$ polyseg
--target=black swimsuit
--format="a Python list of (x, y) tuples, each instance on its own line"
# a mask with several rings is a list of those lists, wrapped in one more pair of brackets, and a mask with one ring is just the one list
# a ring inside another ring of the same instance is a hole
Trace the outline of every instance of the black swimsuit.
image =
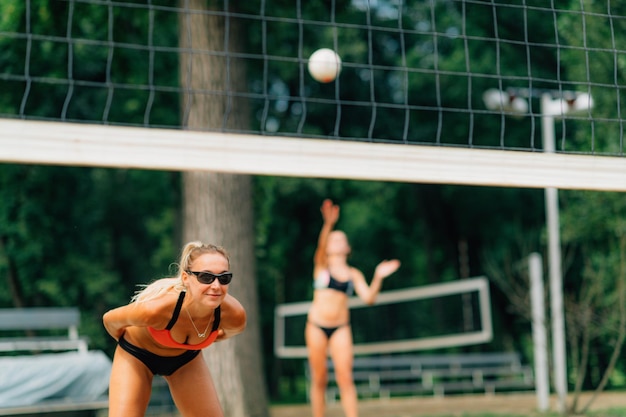
[[(155, 354), (145, 349), (136, 346), (125, 340), (122, 335), (118, 342), (119, 347), (126, 351), (146, 365), (151, 372), (155, 375), (169, 376), (192, 360), (201, 353), (201, 350), (189, 350), (177, 356), (163, 356)], [(184, 297), (184, 293), (181, 292), (181, 296), (179, 298), (172, 317), (165, 330), (170, 330), (177, 321)], [(216, 310), (212, 332), (217, 330), (220, 321), (219, 306)]]
[(309, 321), (311, 324), (319, 328), (319, 329), (323, 331), (327, 338), (328, 339), (330, 339), (334, 332), (340, 328), (349, 325), (349, 323), (346, 323), (339, 326), (333, 327), (324, 327)]
[[(323, 288), (332, 289), (344, 293), (348, 296), (352, 295), (353, 291), (353, 285), (352, 280), (344, 281), (339, 281), (332, 277), (327, 270), (326, 274), (317, 278), (314, 282), (314, 288), (317, 289), (325, 289)], [(325, 327), (309, 321), (313, 325), (317, 327), (325, 333), (327, 339), (330, 339), (334, 332), (340, 328), (349, 325), (349, 322), (335, 327)]]
[(125, 340), (122, 335), (120, 338), (118, 343), (121, 348), (126, 351), (146, 365), (151, 372), (155, 375), (160, 375), (167, 376), (171, 375), (180, 368), (188, 363), (200, 354), (201, 350), (189, 350), (180, 355), (170, 357), (166, 356), (157, 355), (147, 350), (138, 347)]
[(332, 277), (328, 271), (325, 271), (325, 273), (314, 280), (313, 285), (315, 289), (332, 289), (341, 292), (346, 293), (347, 296), (351, 296), (354, 290), (352, 280), (342, 281), (337, 280), (333, 277)]

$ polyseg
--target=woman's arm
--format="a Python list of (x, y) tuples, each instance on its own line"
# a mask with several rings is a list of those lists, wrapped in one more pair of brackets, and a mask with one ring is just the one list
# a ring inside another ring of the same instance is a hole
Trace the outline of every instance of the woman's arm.
[(110, 310), (103, 315), (103, 323), (106, 330), (115, 340), (119, 340), (127, 328), (132, 326), (141, 327), (145, 327), (164, 328), (169, 320), (168, 315), (171, 311), (173, 307), (171, 307), (172, 301), (168, 301), (166, 296), (154, 300), (143, 302), (135, 302)]
[(135, 326), (139, 325), (136, 315), (137, 310), (137, 305), (135, 303), (113, 309), (107, 312), (103, 316), (103, 323), (106, 330), (115, 340), (119, 340), (125, 331), (126, 328), (130, 326)]
[(379, 263), (376, 268), (371, 283), (368, 285), (362, 273), (355, 268), (352, 268), (352, 278), (356, 294), (367, 304), (370, 305), (374, 304), (381, 289), (383, 280), (396, 271), (400, 266), (400, 261), (396, 259), (391, 260), (386, 260)]
[(218, 341), (224, 340), (240, 333), (245, 329), (247, 321), (247, 315), (245, 310), (239, 301), (229, 294), (227, 294), (221, 305), (221, 312), (220, 323), (217, 340)]
[(339, 206), (334, 204), (330, 199), (325, 199), (320, 209), (323, 220), (323, 224), (319, 234), (317, 247), (314, 256), (314, 266), (324, 268), (326, 267), (327, 247), (327, 240), (330, 233), (333, 229), (339, 217)]

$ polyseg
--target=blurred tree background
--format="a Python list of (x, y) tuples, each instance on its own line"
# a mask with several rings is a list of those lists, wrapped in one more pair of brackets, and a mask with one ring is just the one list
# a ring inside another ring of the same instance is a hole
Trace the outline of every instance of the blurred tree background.
[[(482, 275), (492, 278), (494, 342), (456, 350), (518, 350), (529, 363), (532, 359), (529, 319), (511, 302), (506, 283), (526, 279), (519, 265), (530, 252), (546, 252), (543, 190), (257, 176), (254, 181), (258, 286), (267, 385), (272, 401), (304, 400), (304, 393), (295, 382), (303, 377), (302, 361), (277, 359), (273, 353), (273, 313), (278, 303), (310, 300), (313, 251), (321, 223), (319, 208), (323, 198), (332, 198), (342, 206), (339, 227), (347, 232), (354, 249), (352, 262), (370, 276), (380, 258), (401, 258), (403, 267), (383, 289), (397, 289)], [(541, 148), (538, 110), (527, 117), (507, 120), (507, 136), (502, 136), (501, 118), (457, 109), (484, 109), (480, 92), (498, 85), (497, 71), (520, 78), (505, 87), (528, 87), (530, 66), (536, 88), (555, 88), (555, 80), (583, 80), (587, 61), (595, 71), (606, 71), (606, 86), (622, 80), (625, 63), (607, 54), (587, 58), (576, 48), (557, 53), (549, 48), (526, 49), (526, 43), (556, 43), (553, 25), (536, 25), (526, 32), (527, 20), (552, 21), (539, 0), (523, 2), (530, 7), (501, 9), (495, 18), (490, 2), (406, 1), (401, 26), (435, 31), (439, 36), (413, 36), (402, 40), (389, 34), (370, 38), (366, 30), (344, 30), (338, 40), (339, 52), (347, 63), (373, 61), (382, 66), (405, 64), (424, 69), (423, 75), (403, 76), (391, 70), (367, 71), (357, 66), (345, 66), (341, 76), (341, 98), (368, 101), (371, 94), (380, 102), (429, 106), (431, 110), (412, 113), (409, 126), (404, 125), (404, 113), (381, 107), (376, 125), (369, 125), (371, 108), (344, 108), (340, 126), (336, 122), (336, 106), (322, 104), (335, 98), (335, 86), (300, 82), (298, 67), (289, 61), (249, 61), (249, 90), (272, 98), (254, 107), (250, 123), (259, 131), (279, 134), (302, 133), (367, 139), (373, 135), (393, 141), (442, 144), (523, 148)], [(119, 169), (0, 164), (0, 274), (8, 291), (0, 292), (0, 307), (41, 306), (79, 306), (84, 316), (80, 331), (91, 338), (91, 347), (113, 354), (114, 344), (100, 324), (104, 311), (127, 302), (139, 284), (167, 275), (181, 245), (181, 173)], [(158, 26), (154, 41), (166, 51), (177, 46), (176, 17), (159, 9), (150, 18), (146, 10), (111, 9), (116, 23), (112, 35), (121, 43), (110, 65), (105, 65), (109, 49), (78, 42), (70, 52), (66, 43), (35, 37), (29, 40), (0, 34), (1, 87), (0, 116), (106, 122), (177, 128), (181, 123), (176, 93), (163, 90), (152, 98), (150, 120), (145, 118), (148, 91), (115, 91), (90, 87), (88, 80), (144, 85), (152, 64), (160, 86), (177, 86), (177, 54), (164, 52), (151, 57), (123, 45), (144, 44), (152, 25)], [(626, 196), (618, 192), (560, 191), (565, 293), (573, 320), (583, 304), (593, 319), (586, 325), (598, 328), (588, 343), (591, 360), (581, 386), (596, 387), (609, 360), (617, 329), (615, 311), (618, 283), (624, 280)], [(30, 32), (65, 37), (70, 6), (74, 16), (73, 37), (107, 40), (107, 10), (94, 3), (31, 0)], [(594, 137), (604, 138), (589, 145), (589, 134), (575, 119), (557, 123), (558, 148), (586, 152), (615, 150), (624, 141), (620, 126), (599, 126)], [(275, 21), (267, 27), (268, 39), (262, 45), (261, 22), (247, 25), (248, 48), (278, 56), (297, 56), (298, 25)], [(391, 2), (379, 1), (370, 15), (355, 1), (337, 0), (335, 20), (346, 24), (370, 21), (382, 27), (398, 26), (398, 19), (386, 14)], [(0, 25), (0, 33), (25, 33), (27, 1), (5, 0)], [(589, 19), (586, 42), (598, 46), (624, 42), (624, 20), (617, 21), (611, 36), (606, 21)], [(595, 117), (614, 117), (622, 91), (594, 85)], [(74, 77), (86, 82), (75, 86), (68, 106), (66, 84), (15, 82), (11, 74), (30, 74), (32, 78), (59, 79), (67, 76), (68, 56), (73, 56)], [(305, 57), (319, 47), (333, 45), (333, 27), (305, 28)], [(310, 20), (329, 21), (327, 2), (300, 2), (300, 14)], [(580, 375), (575, 322), (568, 324), (571, 384)], [(297, 17), (293, 1), (265, 1), (273, 17)], [(624, 388), (626, 364), (619, 360), (607, 388)], [(318, 96), (321, 104), (308, 106), (304, 125), (302, 103), (283, 97)], [(521, 41), (487, 47), (477, 39), (494, 37), (496, 29), (500, 37)], [(590, 282), (601, 283), (604, 297), (584, 298)], [(578, 14), (561, 14), (558, 28), (575, 26)], [(570, 35), (558, 44), (579, 45), (580, 32), (563, 30)], [(604, 11), (600, 2), (584, 1), (586, 11)], [(259, 1), (243, 4), (244, 12), (259, 13)], [(559, 7), (577, 9), (581, 1), (566, 1)], [(469, 55), (472, 72), (483, 76), (455, 75), (468, 70)], [(23, 60), (28, 47), (34, 51), (30, 63)], [(406, 57), (399, 53), (400, 43), (405, 42)], [(386, 323), (372, 324), (382, 330)], [(259, 125), (270, 120), (273, 127)], [(398, 88), (406, 80), (407, 90)]]

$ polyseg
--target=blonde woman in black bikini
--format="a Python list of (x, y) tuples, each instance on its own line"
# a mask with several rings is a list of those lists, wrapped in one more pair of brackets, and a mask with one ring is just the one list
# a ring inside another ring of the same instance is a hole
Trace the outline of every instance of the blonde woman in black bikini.
[(353, 352), (353, 343), (349, 317), (348, 298), (354, 291), (366, 304), (373, 304), (381, 288), (383, 280), (399, 268), (400, 262), (396, 259), (383, 261), (377, 265), (371, 283), (368, 285), (362, 272), (347, 263), (351, 248), (344, 232), (333, 229), (339, 218), (340, 207), (328, 199), (323, 202), (321, 209), (323, 223), (314, 257), (314, 296), (308, 315), (305, 333), (311, 377), (311, 388), (310, 395), (313, 417), (323, 417), (325, 412), (325, 392), (327, 384), (327, 358), (329, 353), (333, 361), (343, 409), (346, 417), (358, 417), (357, 395), (352, 376)]
[(111, 310), (103, 315), (104, 325), (109, 334), (119, 342), (114, 355), (109, 390), (109, 417), (141, 417), (145, 414), (151, 393), (153, 375), (164, 375), (178, 410), (185, 417), (224, 417), (209, 370), (200, 351), (213, 343), (235, 335), (243, 331), (246, 324), (246, 312), (239, 302), (227, 293), (232, 277), (228, 255), (222, 247), (200, 242), (190, 242), (184, 246), (178, 266), (179, 270), (175, 277), (160, 279), (147, 286), (133, 298), (130, 304)]

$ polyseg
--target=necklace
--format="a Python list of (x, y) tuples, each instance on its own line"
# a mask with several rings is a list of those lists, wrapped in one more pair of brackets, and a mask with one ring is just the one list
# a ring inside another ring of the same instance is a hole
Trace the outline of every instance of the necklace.
[(194, 328), (196, 331), (199, 338), (205, 338), (210, 324), (210, 322), (208, 323), (206, 328), (205, 328), (204, 332), (200, 333), (200, 332), (197, 328), (187, 308), (185, 308), (186, 311)]

